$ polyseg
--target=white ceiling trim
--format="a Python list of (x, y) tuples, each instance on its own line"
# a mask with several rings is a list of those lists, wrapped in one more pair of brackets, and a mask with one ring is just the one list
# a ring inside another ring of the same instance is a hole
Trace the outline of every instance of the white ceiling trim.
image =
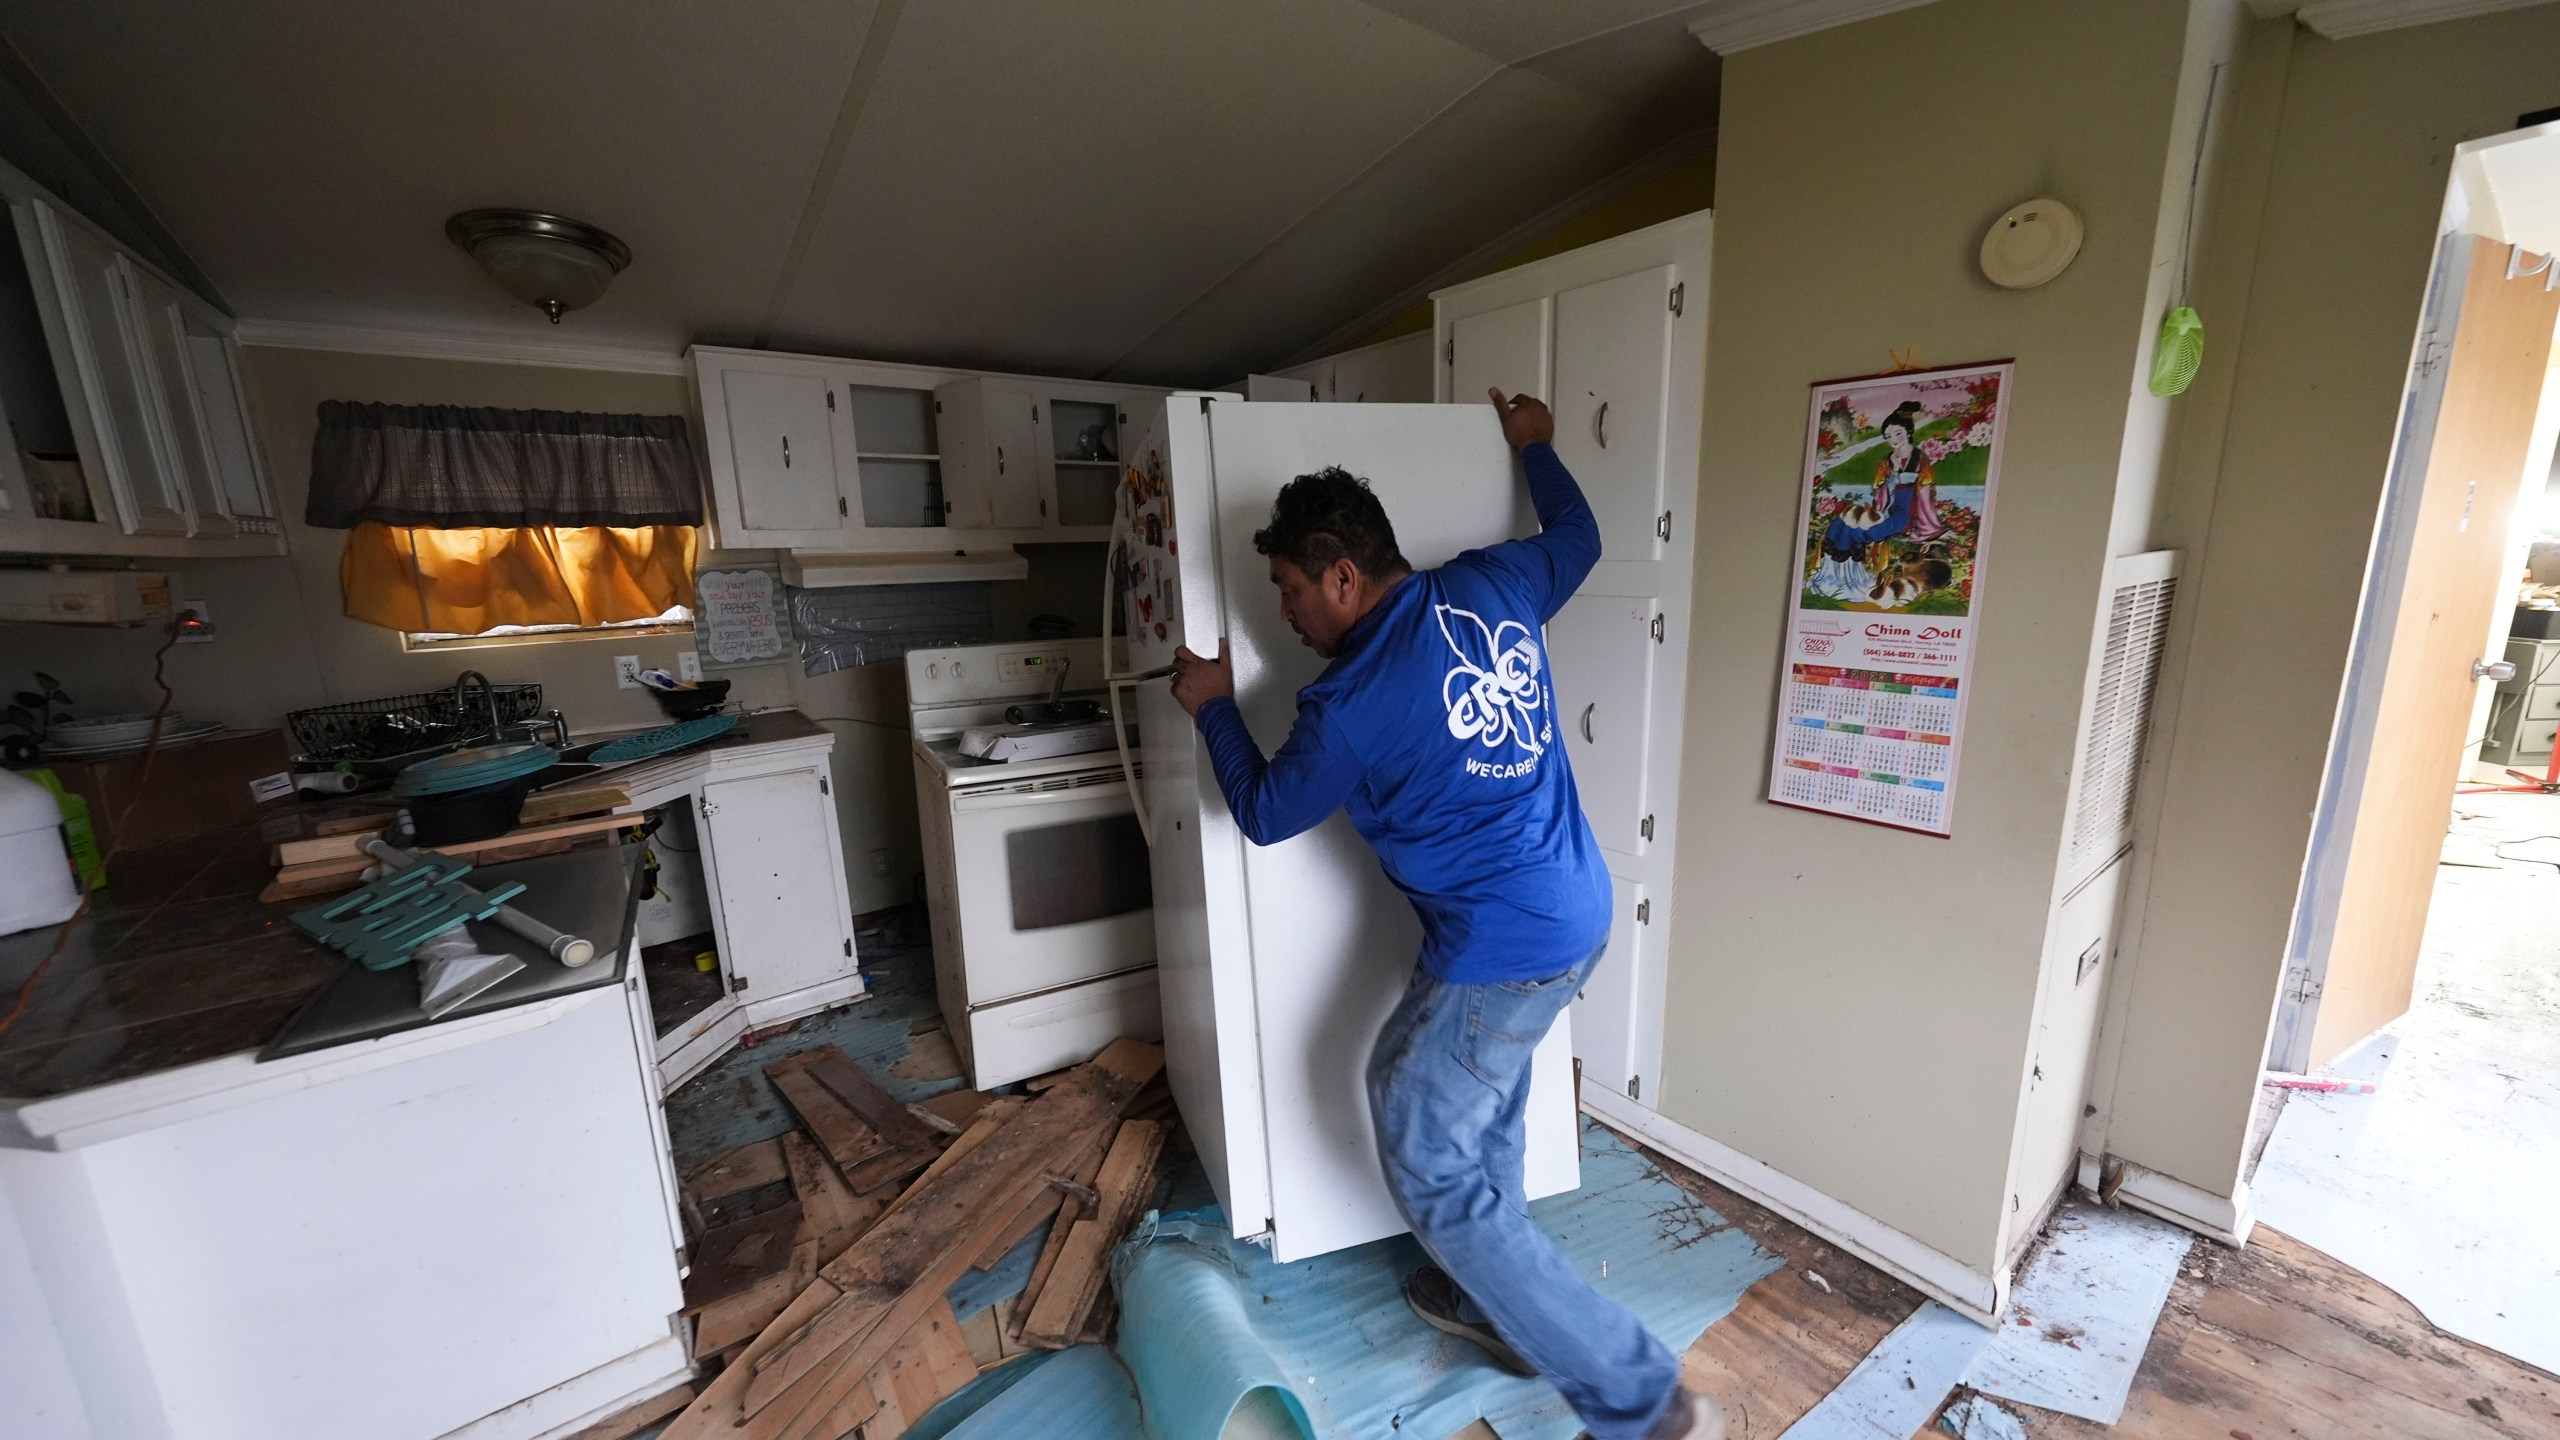
[(323, 351), (628, 373), (682, 375), (691, 373), (685, 355), (652, 349), (509, 340), (309, 322), (244, 320), (238, 323), (234, 335), (242, 346)]
[(1931, 0), (1718, 0), (1688, 28), (1706, 47), (1722, 56), (1925, 4)]
[(2517, 9), (2549, 2), (2545, 0), (2308, 0), (2294, 9), (2296, 20), (2314, 32), (2333, 40)]

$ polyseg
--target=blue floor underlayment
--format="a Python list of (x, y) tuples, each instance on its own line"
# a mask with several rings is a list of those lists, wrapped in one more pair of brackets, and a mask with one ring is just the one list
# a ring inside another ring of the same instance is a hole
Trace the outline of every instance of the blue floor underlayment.
[[(1163, 1213), (1121, 1250), (1113, 1268), (1121, 1300), (1117, 1378), (1093, 1360), (1053, 1360), (1012, 1384), (978, 1414), (938, 1433), (959, 1440), (1024, 1434), (1021, 1417), (1044, 1416), (1043, 1434), (1082, 1440), (1216, 1440), (1237, 1405), (1264, 1389), (1317, 1440), (1407, 1435), (1440, 1440), (1482, 1417), (1506, 1440), (1570, 1440), (1581, 1427), (1549, 1384), (1501, 1372), (1474, 1347), (1422, 1326), (1401, 1300), (1401, 1281), (1423, 1258), (1403, 1236), (1280, 1267), (1258, 1246), (1236, 1242), (1212, 1207)], [(1582, 1188), (1532, 1205), (1532, 1213), (1602, 1292), (1636, 1312), (1677, 1354), (1781, 1262), (1704, 1206), (1614, 1134), (1585, 1122)], [(944, 1409), (966, 1410), (975, 1397), (965, 1392)]]

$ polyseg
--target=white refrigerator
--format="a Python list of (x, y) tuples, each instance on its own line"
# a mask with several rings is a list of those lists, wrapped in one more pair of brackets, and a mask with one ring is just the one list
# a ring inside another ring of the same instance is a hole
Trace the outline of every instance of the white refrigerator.
[[(1160, 675), (1181, 643), (1211, 654), (1223, 634), (1233, 660), (1239, 709), (1267, 756), (1283, 742), (1296, 713), (1296, 694), (1324, 665), (1287, 627), (1252, 536), (1288, 479), (1336, 464), (1368, 479), (1388, 511), (1404, 554), (1419, 569), (1537, 528), (1525, 487), (1490, 405), (1256, 403), (1181, 392), (1169, 397), (1125, 454), (1111, 567), (1121, 598), (1113, 623), (1128, 645), (1112, 687), (1124, 708), (1135, 698), (1137, 807), (1149, 838), (1168, 1075), (1180, 1110), (1236, 1235), (1264, 1237), (1278, 1261), (1289, 1262), (1404, 1232), (1380, 1174), (1362, 1078), (1372, 1040), (1410, 978), (1421, 939), (1417, 918), (1343, 814), (1275, 846), (1254, 846), (1233, 825), (1198, 734)], [(1528, 1115), (1527, 1188), (1531, 1199), (1577, 1188), (1579, 1178), (1569, 1021), (1561, 1018), (1536, 1055)]]

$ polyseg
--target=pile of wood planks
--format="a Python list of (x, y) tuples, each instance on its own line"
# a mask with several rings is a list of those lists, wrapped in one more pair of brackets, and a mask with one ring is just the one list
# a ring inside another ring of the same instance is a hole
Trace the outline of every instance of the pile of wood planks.
[[(695, 1356), (721, 1366), (665, 1432), (662, 1440), (892, 1440), (981, 1370), (1023, 1351), (1100, 1339), (1109, 1324), (1107, 1266), (1111, 1251), (1152, 1202), (1172, 1119), (1158, 1046), (1123, 1039), (1030, 1096), (992, 1096), (964, 1090), (902, 1106), (835, 1046), (816, 1046), (772, 1063), (766, 1072), (804, 1129), (718, 1156), (686, 1178), (687, 1222), (698, 1229), (685, 1299), (696, 1319)], [(945, 1294), (971, 1266), (987, 1269), (1055, 1217), (1028, 1290), (1012, 1303), (959, 1323)]]
[[(618, 787), (595, 785), (536, 792), (528, 798), (516, 829), (484, 840), (423, 848), (487, 865), (555, 853), (645, 820), (642, 815), (609, 813), (630, 802), (627, 793)], [(275, 879), (261, 893), (260, 900), (269, 903), (351, 890), (365, 884), (365, 871), (378, 862), (361, 845), (382, 832), (390, 818), (386, 809), (315, 822), (308, 837), (280, 842), (271, 855), (278, 868)]]

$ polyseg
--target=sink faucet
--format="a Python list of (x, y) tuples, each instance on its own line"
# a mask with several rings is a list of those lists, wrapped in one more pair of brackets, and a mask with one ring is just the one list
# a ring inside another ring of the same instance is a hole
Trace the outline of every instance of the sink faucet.
[(476, 670), (466, 670), (458, 676), (453, 693), (453, 704), (458, 720), (465, 712), (468, 689), (472, 682), (477, 682), (481, 699), (487, 710), (489, 739), (494, 742), (502, 738), (503, 728), (493, 688), (485, 675)]

